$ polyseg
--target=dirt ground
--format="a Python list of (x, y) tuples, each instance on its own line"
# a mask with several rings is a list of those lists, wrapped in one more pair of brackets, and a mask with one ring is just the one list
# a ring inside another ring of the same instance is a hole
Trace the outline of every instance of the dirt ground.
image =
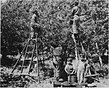
[[(41, 81), (41, 83), (32, 83), (29, 85), (29, 87), (26, 88), (54, 88), (52, 83), (52, 79), (48, 79), (44, 81)], [(96, 87), (89, 87), (89, 88), (109, 88), (109, 75), (106, 77), (105, 78), (99, 78), (99, 80), (100, 82), (96, 82), (96, 81), (93, 83), (91, 85), (96, 85)], [(11, 87), (2, 87), (2, 88), (22, 88), (22, 87), (12, 87), (12, 86)], [(55, 87), (55, 88), (69, 88), (69, 87)], [(73, 88), (73, 87), (70, 87), (70, 88)], [(88, 87), (85, 87), (85, 88), (88, 88)], [(24, 86), (23, 88), (25, 88)], [(74, 87), (74, 88), (76, 88)], [(9, 71), (10, 72), (10, 71)], [(90, 84), (89, 85), (90, 85)]]
[[(97, 87), (90, 87), (90, 88), (109, 88), (109, 79), (107, 79), (105, 78), (104, 80), (103, 78), (100, 78), (100, 82), (99, 83), (98, 82), (94, 82), (93, 85), (96, 85)], [(31, 84), (31, 86), (29, 88), (54, 88), (53, 85), (47, 82), (46, 80), (45, 82), (39, 84)], [(62, 87), (62, 88), (69, 88), (69, 87)], [(57, 88), (59, 88), (58, 86)], [(86, 88), (88, 88), (87, 86)], [(61, 88), (61, 87), (60, 87)], [(71, 88), (71, 87), (70, 87)], [(75, 88), (75, 87), (74, 88)]]
[[(49, 80), (45, 81), (44, 81), (40, 83), (34, 83), (30, 84), (30, 86), (26, 88), (78, 88), (79, 87), (53, 87), (53, 84), (49, 82)], [(90, 85), (96, 85), (96, 87), (81, 87), (84, 88), (109, 88), (109, 79), (104, 78), (106, 79), (100, 78), (100, 82), (95, 82)], [(22, 88), (22, 87), (4, 87), (7, 88)], [(4, 88), (3, 86), (2, 88)], [(24, 88), (26, 87), (23, 87), (23, 88)]]

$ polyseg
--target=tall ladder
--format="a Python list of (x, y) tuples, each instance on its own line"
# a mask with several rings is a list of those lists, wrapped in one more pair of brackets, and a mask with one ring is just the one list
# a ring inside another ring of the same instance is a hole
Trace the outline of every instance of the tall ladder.
[(76, 40), (73, 32), (72, 34), (72, 38), (75, 44), (75, 57), (77, 61), (79, 57), (78, 58), (78, 53)]
[[(36, 38), (29, 38), (24, 48), (23, 49), (20, 56), (20, 58), (17, 61), (14, 66), (12, 71), (11, 71), (11, 73), (14, 73), (15, 69), (17, 68), (18, 64), (22, 60), (22, 62), (21, 62), (21, 67), (20, 68), (22, 68), (20, 69), (20, 74), (22, 74), (25, 73), (25, 72), (23, 72), (25, 67), (25, 63), (26, 63), (26, 61), (29, 61), (29, 65), (27, 66), (27, 69), (26, 69), (27, 71), (26, 71), (26, 74), (30, 74), (31, 72), (30, 71), (32, 69), (33, 62), (35, 62), (35, 64), (34, 64), (35, 66), (33, 66), (33, 70), (37, 68), (37, 71), (36, 72), (37, 72), (37, 76), (39, 76), (39, 71), (38, 71), (37, 34), (36, 34)], [(22, 59), (22, 55), (24, 58)], [(34, 67), (37, 66), (37, 67)], [(35, 60), (36, 59), (36, 60)], [(35, 60), (35, 61), (34, 61)]]

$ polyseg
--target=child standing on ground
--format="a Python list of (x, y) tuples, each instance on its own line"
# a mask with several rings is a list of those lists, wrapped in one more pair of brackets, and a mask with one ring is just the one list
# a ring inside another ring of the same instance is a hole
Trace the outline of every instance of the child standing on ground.
[(72, 58), (68, 58), (67, 61), (67, 63), (65, 67), (65, 71), (68, 75), (68, 82), (71, 82), (72, 77), (71, 77), (74, 73), (75, 72), (73, 68), (72, 62)]

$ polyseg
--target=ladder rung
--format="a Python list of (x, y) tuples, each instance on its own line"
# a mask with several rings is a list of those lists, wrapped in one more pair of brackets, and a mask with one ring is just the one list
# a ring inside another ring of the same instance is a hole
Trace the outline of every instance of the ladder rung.
[(14, 73), (14, 75), (22, 75), (29, 76), (31, 74), (25, 73)]
[(33, 76), (38, 77), (38, 74), (34, 73), (32, 74), (31, 72), (30, 76)]
[(30, 61), (32, 59), (25, 59), (25, 61)]
[(24, 67), (23, 68), (29, 67), (27, 66), (19, 66), (18, 68)]
[(24, 60), (25, 59), (21, 59), (21, 61), (28, 61), (32, 60), (27, 58)]
[(30, 54), (31, 53), (32, 55), (33, 51), (30, 51), (25, 53)]
[(34, 40), (38, 40), (36, 39), (31, 39)]
[(34, 38), (30, 39), (30, 41), (35, 40), (37, 40), (37, 38)]
[(28, 47), (35, 47), (35, 45), (33, 45), (29, 44)]

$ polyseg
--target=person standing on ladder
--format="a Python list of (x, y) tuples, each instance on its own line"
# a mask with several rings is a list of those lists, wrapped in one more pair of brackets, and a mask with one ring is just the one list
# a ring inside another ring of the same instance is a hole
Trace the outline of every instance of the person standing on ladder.
[[(76, 40), (78, 40), (78, 34), (79, 20), (79, 15), (80, 9), (78, 5), (79, 5), (79, 2), (75, 2), (74, 5), (75, 5), (72, 9), (71, 17), (72, 17), (70, 21), (71, 23), (70, 25), (72, 25), (71, 31), (72, 33), (72, 37), (75, 43), (76, 43)], [(72, 18), (73, 18), (73, 19), (72, 20)], [(72, 21), (73, 22), (71, 22), (71, 21)]]
[(37, 11), (37, 10), (33, 11), (32, 10), (33, 16), (32, 14), (30, 26), (31, 27), (30, 34), (30, 38), (33, 38), (34, 36), (35, 29), (36, 31), (39, 26), (39, 22), (38, 24), (39, 19), (39, 15)]
[[(39, 24), (39, 15), (37, 10), (33, 10), (32, 13), (30, 27), (31, 27), (30, 32), (30, 37), (31, 39), (34, 38), (35, 35), (33, 34), (38, 34), (36, 36), (39, 34), (37, 33), (40, 25)], [(37, 49), (35, 50), (36, 54), (36, 58), (34, 58), (33, 62), (34, 60), (34, 64), (33, 68), (34, 68), (32, 72), (33, 73), (37, 73), (38, 76), (38, 60)], [(36, 39), (37, 40), (37, 36)], [(36, 41), (36, 42), (37, 42), (38, 41)]]
[(78, 43), (79, 39), (78, 33), (79, 23), (79, 12), (80, 14), (79, 2), (76, 1), (74, 4), (74, 8), (73, 6), (71, 13), (69, 17), (70, 17), (70, 21), (69, 24), (71, 28), (70, 27), (72, 35), (71, 37), (72, 37), (75, 44), (75, 54), (76, 58), (75, 56), (76, 60), (78, 59), (77, 50), (77, 45), (76, 40)]

